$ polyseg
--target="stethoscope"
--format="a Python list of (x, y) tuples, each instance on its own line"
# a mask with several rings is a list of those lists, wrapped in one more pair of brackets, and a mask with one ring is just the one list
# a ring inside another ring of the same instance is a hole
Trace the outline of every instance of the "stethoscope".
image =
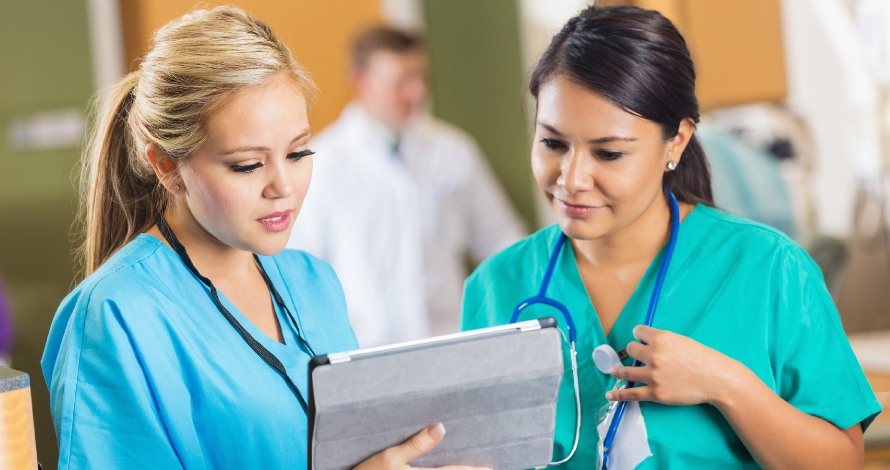
[[(513, 312), (510, 323), (516, 322), (524, 308), (537, 304), (543, 304), (557, 309), (562, 315), (567, 326), (569, 347), (576, 407), (576, 425), (574, 441), (571, 450), (564, 459), (548, 464), (552, 466), (565, 463), (571, 459), (577, 449), (580, 435), (581, 419), (581, 412), (578, 370), (577, 372), (576, 329), (572, 316), (565, 305), (551, 298), (546, 297), (546, 291), (549, 286), (556, 263), (567, 239), (565, 234), (561, 233), (553, 250), (538, 294), (519, 303)], [(649, 304), (644, 325), (651, 326), (669, 265), (671, 261), (678, 236), (680, 222), (679, 205), (676, 198), (669, 189), (665, 189), (670, 208), (671, 223), (670, 234), (665, 254), (661, 262)], [(596, 366), (603, 374), (610, 374), (613, 367), (619, 364), (623, 357), (607, 344), (602, 344), (594, 350), (593, 359)], [(609, 452), (616, 435), (627, 405), (625, 400), (618, 404), (603, 443), (603, 468), (607, 468)], [(632, 367), (641, 366), (641, 361), (635, 360)], [(626, 387), (631, 388), (636, 384), (629, 382)]]

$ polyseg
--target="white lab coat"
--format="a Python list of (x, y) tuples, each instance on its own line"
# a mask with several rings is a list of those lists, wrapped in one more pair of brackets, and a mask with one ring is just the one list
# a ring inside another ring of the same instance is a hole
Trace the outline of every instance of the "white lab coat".
[(366, 347), (458, 331), (463, 283), (467, 273), (467, 258), (478, 262), (523, 237), (522, 224), (482, 158), (476, 144), (463, 132), (428, 115), (419, 115), (401, 130), (397, 153), (394, 149), (395, 133), (371, 117), (356, 103), (346, 107), (339, 118), (309, 143), (315, 153), (313, 178), (288, 246), (304, 249), (331, 263), (343, 283), (350, 319), (361, 347)]

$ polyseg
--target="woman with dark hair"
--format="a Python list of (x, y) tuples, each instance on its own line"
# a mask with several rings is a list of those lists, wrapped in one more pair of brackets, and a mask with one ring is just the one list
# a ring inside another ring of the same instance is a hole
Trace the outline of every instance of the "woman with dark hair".
[[(484, 262), (466, 282), (462, 327), (468, 329), (542, 316), (555, 316), (573, 346), (559, 398), (554, 455), (572, 469), (605, 461), (608, 468), (688, 468), (692, 467), (841, 468), (862, 467), (863, 431), (881, 410), (852, 352), (818, 267), (797, 244), (773, 229), (714, 209), (707, 161), (694, 133), (699, 114), (694, 85), (695, 73), (684, 39), (669, 21), (656, 12), (629, 7), (591, 7), (572, 18), (554, 38), (533, 72), (529, 89), (537, 101), (532, 161), (535, 180), (559, 221)], [(595, 348), (605, 355), (609, 347), (626, 350), (626, 358), (614, 354), (614, 364), (599, 373), (592, 357)], [(570, 372), (577, 348), (577, 380)], [(631, 383), (616, 389), (616, 381)], [(576, 417), (576, 393), (581, 403)]]

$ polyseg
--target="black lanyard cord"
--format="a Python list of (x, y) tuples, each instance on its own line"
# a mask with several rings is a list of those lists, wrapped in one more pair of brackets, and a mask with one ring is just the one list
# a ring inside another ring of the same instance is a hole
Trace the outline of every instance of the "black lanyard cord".
[[(158, 218), (157, 225), (160, 232), (177, 253), (188, 268), (197, 278), (209, 288), (211, 298), (219, 310), (256, 354), (262, 358), (265, 362), (282, 376), (297, 397), (304, 412), (309, 408), (302, 393), (289, 376), (280, 360), (254, 338), (223, 305), (219, 298), (217, 290), (209, 278), (202, 275), (194, 265), (183, 246), (165, 220), (163, 216)], [(269, 286), (277, 303), (285, 307), (283, 301), (271, 282), (255, 255), (254, 256), (264, 279)], [(298, 330), (298, 336), (313, 356), (314, 354)]]
[(306, 339), (300, 326), (296, 319), (289, 309), (272, 282), (259, 260), (256, 254), (254, 254), (254, 259), (265, 282), (269, 288), (276, 303), (283, 309), (294, 328), (297, 334), (297, 338), (306, 349), (311, 357), (315, 357), (317, 355)]

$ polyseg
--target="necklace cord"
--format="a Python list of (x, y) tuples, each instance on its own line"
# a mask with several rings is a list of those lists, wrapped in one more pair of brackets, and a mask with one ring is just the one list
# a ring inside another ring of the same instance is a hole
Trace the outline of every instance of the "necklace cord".
[(306, 339), (302, 329), (294, 316), (275, 287), (265, 270), (257, 255), (253, 254), (254, 259), (257, 266), (277, 305), (278, 305), (283, 309), (294, 328), (297, 334), (297, 338), (306, 349), (311, 358), (317, 356), (317, 355)]
[[(211, 298), (218, 309), (254, 352), (282, 376), (297, 397), (303, 410), (307, 412), (308, 404), (302, 393), (287, 373), (279, 359), (253, 337), (224, 306), (219, 297), (218, 292), (211, 280), (200, 273), (195, 266), (183, 246), (162, 215), (157, 222), (158, 229), (182, 260), (188, 269), (204, 284), (208, 287)], [(282, 299), (275, 289), (255, 255), (254, 256), (265, 281), (270, 287), (273, 296), (280, 305), (284, 306)], [(302, 337), (298, 328), (298, 336), (308, 349), (308, 344)]]

